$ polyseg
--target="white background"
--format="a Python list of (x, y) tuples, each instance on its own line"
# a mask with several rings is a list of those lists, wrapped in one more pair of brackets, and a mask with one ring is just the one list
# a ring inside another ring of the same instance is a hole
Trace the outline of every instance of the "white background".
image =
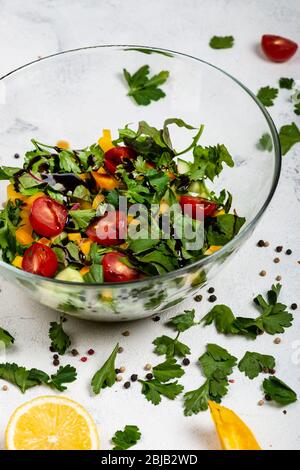
[[(38, 57), (76, 47), (99, 44), (137, 44), (163, 47), (189, 53), (207, 60), (223, 68), (241, 80), (255, 92), (262, 85), (276, 86), (280, 76), (300, 78), (300, 53), (287, 64), (274, 64), (261, 57), (258, 45), (263, 33), (281, 34), (300, 42), (300, 3), (296, 0), (85, 0), (0, 0), (0, 75)], [(100, 396), (92, 397), (89, 387), (90, 378), (108, 355), (117, 341), (124, 347), (124, 353), (118, 356), (118, 366), (126, 366), (125, 380), (132, 372), (144, 375), (143, 367), (145, 363), (159, 363), (159, 358), (153, 356), (151, 342), (157, 336), (170, 333), (163, 320), (156, 324), (150, 319), (129, 324), (101, 325), (70, 319), (65, 326), (72, 337), (74, 346), (83, 354), (92, 346), (97, 353), (85, 364), (67, 355), (62, 360), (63, 365), (69, 363), (77, 366), (79, 378), (65, 395), (80, 401), (92, 413), (98, 425), (103, 448), (110, 448), (110, 439), (114, 432), (128, 424), (137, 424), (140, 428), (143, 436), (138, 448), (153, 449), (217, 449), (219, 445), (208, 411), (189, 418), (183, 417), (181, 397), (172, 403), (164, 399), (157, 408), (147, 402), (140, 392), (140, 386), (137, 382), (128, 390), (124, 390), (121, 383), (101, 392)], [(282, 175), (278, 190), (267, 212), (252, 238), (213, 283), (219, 302), (229, 304), (237, 315), (247, 316), (255, 313), (250, 299), (259, 292), (265, 293), (279, 273), (283, 279), (282, 300), (289, 305), (293, 302), (300, 304), (299, 285), (300, 261), (300, 144), (284, 158)], [(217, 342), (239, 358), (248, 350), (272, 354), (277, 358), (276, 374), (300, 394), (300, 307), (295, 313), (294, 325), (283, 335), (281, 344), (274, 345), (272, 336), (264, 335), (253, 342), (242, 339), (218, 336), (213, 327), (195, 327), (184, 333), (182, 339), (192, 348), (192, 362), (181, 381), (187, 390), (198, 387), (204, 381), (195, 360), (204, 352), (206, 342)], [(49, 322), (58, 318), (55, 312), (37, 305), (0, 279), (0, 325), (10, 331), (16, 338), (15, 345), (7, 352), (7, 361), (30, 367), (38, 367), (50, 373), (53, 369), (48, 338)], [(263, 376), (251, 381), (237, 371), (232, 376), (235, 381), (224, 401), (225, 405), (234, 409), (252, 428), (264, 449), (300, 449), (299, 404), (290, 405), (285, 416), (280, 408), (268, 403), (263, 408), (256, 405), (262, 394), (260, 387)], [(4, 448), (4, 431), (12, 411), (27, 399), (49, 392), (41, 387), (33, 389), (24, 396), (11, 384), (7, 393), (1, 390), (4, 382), (0, 381), (0, 448)], [(294, 113), (286, 91), (282, 91), (270, 112), (277, 126), (300, 121)], [(236, 42), (233, 49), (218, 51), (208, 47), (209, 38), (214, 35), (234, 35)], [(195, 307), (199, 318), (208, 311), (210, 304), (205, 301), (197, 305), (191, 298), (186, 303), (173, 311), (170, 316), (184, 308)], [(274, 247), (280, 244), (293, 250), (292, 256), (280, 255), (281, 263), (273, 264)], [(262, 237), (270, 242), (270, 248), (256, 248), (256, 241)], [(267, 277), (261, 278), (258, 274), (261, 269), (267, 270)], [(125, 338), (120, 333), (126, 329), (130, 329), (130, 336)], [(256, 197), (254, 188), (249, 197)], [(208, 296), (204, 289), (204, 299)]]

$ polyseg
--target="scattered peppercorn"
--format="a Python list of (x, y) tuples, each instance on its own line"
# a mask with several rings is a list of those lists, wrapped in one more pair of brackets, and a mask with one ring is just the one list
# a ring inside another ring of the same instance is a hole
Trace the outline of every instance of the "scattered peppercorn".
[(283, 278), (279, 275), (277, 276), (276, 276), (275, 280), (277, 281), (281, 281), (282, 279)]
[(59, 359), (54, 359), (53, 361), (53, 365), (56, 366), (58, 366), (60, 363)]
[(277, 263), (276, 264), (280, 262), (280, 258), (276, 257), (276, 259), (275, 257), (273, 261), (275, 262), (273, 263)]
[(190, 360), (188, 358), (184, 358), (182, 362), (182, 363), (184, 366), (188, 366), (190, 364)]
[(132, 382), (133, 382), (137, 381), (138, 377), (138, 375), (136, 374), (132, 374), (130, 378)]
[(263, 373), (269, 373), (269, 369), (267, 367), (263, 367), (262, 370)]
[(274, 343), (277, 344), (281, 343), (281, 338), (278, 337), (274, 339)]
[(124, 383), (124, 388), (126, 389), (130, 388), (130, 384), (131, 385), (129, 381), (128, 381)]
[(96, 352), (92, 349), (90, 349), (87, 351), (88, 355), (92, 355)]
[(76, 356), (80, 354), (79, 353), (76, 349), (72, 349), (71, 352), (72, 356)]
[(123, 380), (122, 376), (118, 375), (116, 378), (116, 382), (117, 381), (119, 382)]
[(275, 369), (269, 369), (269, 373), (272, 375), (274, 375), (276, 373)]
[(296, 303), (292, 303), (291, 305), (291, 309), (294, 310), (296, 310), (298, 307)]
[(267, 241), (264, 242), (264, 247), (267, 247), (271, 244)]
[(194, 301), (198, 302), (202, 301), (203, 296), (199, 294), (200, 295), (196, 295), (194, 298)]
[(52, 346), (49, 347), (50, 352), (55, 352), (55, 348)]
[(234, 379), (229, 379), (228, 382), (232, 384), (236, 382), (235, 381)]
[(282, 252), (283, 248), (283, 246), (277, 246), (275, 250), (275, 251), (279, 253)]
[(118, 353), (122, 353), (124, 350), (124, 348), (123, 347), (119, 347), (118, 349)]
[(80, 361), (82, 362), (86, 362), (87, 361), (87, 357), (83, 356), (84, 357), (81, 357)]
[(215, 292), (215, 289), (212, 287), (210, 287), (207, 292), (211, 294)]
[(7, 391), (8, 390), (8, 386), (7, 385), (3, 385), (2, 388), (3, 391)]
[(144, 368), (146, 370), (151, 370), (152, 369), (152, 365), (148, 363), (147, 363)]
[(120, 369), (118, 368), (116, 368), (115, 371), (116, 374), (119, 374), (120, 373)]
[(153, 376), (153, 374), (152, 373), (148, 373), (147, 375), (146, 373), (146, 379), (148, 380), (152, 380)]
[(20, 154), (19, 153), (15, 153), (14, 156), (15, 160), (16, 159), (20, 158)]
[(287, 415), (285, 414), (287, 414), (287, 410), (283, 410), (283, 414)]
[(259, 275), (262, 277), (265, 277), (267, 273), (265, 272), (267, 271), (264, 270), (260, 271)]
[(265, 244), (264, 240), (260, 240), (257, 242), (257, 246), (260, 247), (264, 247), (265, 245)]
[(285, 253), (287, 254), (285, 255), (291, 255), (292, 254), (292, 250), (291, 249), (287, 249)]
[(122, 335), (126, 337), (130, 335), (130, 333), (127, 329), (126, 331), (122, 332)]
[(271, 401), (272, 399), (270, 395), (266, 394), (265, 396), (265, 400), (267, 401)]
[(53, 357), (53, 359), (59, 359), (59, 358), (58, 354), (54, 354)]
[(160, 317), (158, 316), (156, 316), (151, 319), (155, 322), (156, 322), (160, 321)]
[(208, 298), (209, 303), (210, 302), (214, 302), (218, 299), (217, 298), (214, 294), (212, 296), (211, 294)]
[(125, 368), (124, 366), (121, 366), (119, 369), (121, 373), (124, 373), (126, 369)]
[(258, 404), (259, 406), (263, 406), (264, 404), (264, 400), (260, 399), (262, 400), (259, 400)]

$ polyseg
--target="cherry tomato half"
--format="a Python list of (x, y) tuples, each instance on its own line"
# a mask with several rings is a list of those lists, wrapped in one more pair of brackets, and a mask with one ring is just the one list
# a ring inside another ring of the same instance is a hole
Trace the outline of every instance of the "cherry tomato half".
[(183, 211), (192, 218), (201, 220), (202, 216), (206, 217), (212, 215), (217, 208), (217, 204), (205, 199), (199, 197), (189, 196), (181, 196), (179, 202)]
[(112, 252), (104, 255), (102, 262), (104, 278), (104, 282), (124, 282), (139, 279), (141, 274), (136, 270), (130, 267), (129, 267), (120, 260), (122, 258), (127, 258), (124, 254), (116, 252)]
[(29, 218), (33, 229), (36, 233), (45, 237), (51, 237), (59, 235), (63, 230), (65, 226), (67, 220), (68, 214), (67, 209), (63, 205), (48, 197), (44, 197), (42, 196), (34, 201), (32, 205), (30, 214)]
[(105, 153), (105, 165), (108, 170), (111, 174), (115, 173), (118, 165), (123, 164), (121, 163), (125, 160), (131, 160), (135, 158), (136, 154), (134, 150), (128, 147), (113, 147)]
[(58, 268), (58, 262), (57, 257), (54, 251), (49, 247), (40, 243), (35, 243), (25, 251), (22, 262), (22, 269), (27, 272), (28, 272), (42, 276), (51, 278), (55, 276)]
[(284, 62), (290, 59), (294, 55), (297, 50), (298, 46), (295, 42), (283, 37), (274, 35), (263, 35), (261, 39), (261, 46), (263, 51), (268, 58), (273, 61), (278, 62)]
[(92, 222), (86, 231), (87, 236), (93, 241), (101, 245), (106, 246), (117, 245), (123, 242), (126, 235), (127, 223), (127, 219), (125, 214), (119, 211), (108, 211), (103, 216), (99, 217)]

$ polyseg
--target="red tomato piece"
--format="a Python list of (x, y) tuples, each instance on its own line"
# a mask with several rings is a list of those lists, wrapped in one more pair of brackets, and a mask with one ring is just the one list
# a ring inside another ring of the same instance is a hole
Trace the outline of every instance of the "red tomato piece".
[(126, 255), (116, 252), (112, 252), (104, 255), (102, 262), (104, 278), (104, 282), (124, 282), (139, 279), (141, 274), (133, 268), (129, 267), (120, 260), (122, 258), (126, 258)]
[(35, 243), (25, 251), (22, 262), (22, 269), (27, 272), (28, 272), (42, 276), (51, 278), (55, 276), (58, 268), (58, 262), (57, 257), (54, 251), (49, 247), (40, 243)]
[(29, 218), (33, 229), (36, 233), (44, 237), (51, 237), (59, 235), (63, 230), (65, 226), (68, 216), (68, 212), (64, 205), (60, 204), (51, 198), (42, 196), (34, 201), (32, 205), (30, 214)]
[(294, 55), (298, 48), (298, 44), (289, 39), (280, 36), (272, 35), (263, 35), (261, 39), (261, 46), (263, 51), (268, 58), (273, 61), (278, 62), (284, 62), (290, 59)]
[(132, 149), (128, 147), (113, 147), (105, 153), (105, 165), (108, 170), (111, 174), (115, 173), (118, 165), (122, 164), (124, 160), (131, 160), (135, 158), (136, 156), (136, 152)]
[(189, 196), (181, 196), (179, 202), (184, 213), (192, 218), (201, 220), (202, 216), (206, 217), (212, 215), (217, 208), (217, 204), (205, 199), (199, 197)]
[(87, 236), (93, 241), (101, 245), (106, 246), (117, 245), (123, 242), (126, 235), (127, 223), (127, 219), (125, 214), (119, 211), (109, 211), (102, 216), (95, 219), (90, 225), (86, 231)]

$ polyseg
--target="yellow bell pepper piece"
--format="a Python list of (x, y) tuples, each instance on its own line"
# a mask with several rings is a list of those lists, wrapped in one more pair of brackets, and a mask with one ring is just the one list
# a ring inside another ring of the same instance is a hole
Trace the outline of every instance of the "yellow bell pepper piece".
[(43, 237), (39, 239), (38, 242), (38, 243), (42, 243), (41, 244), (49, 246), (51, 244), (51, 240), (47, 239), (46, 237)]
[(108, 301), (108, 302), (113, 300), (113, 294), (111, 289), (104, 289), (102, 292), (101, 296), (100, 297), (102, 301)]
[(70, 233), (69, 232), (68, 237), (69, 240), (77, 243), (78, 243), (79, 245), (82, 240), (81, 234), (79, 233)]
[(81, 275), (82, 276), (83, 276), (89, 272), (90, 270), (91, 269), (87, 266), (85, 266), (79, 271)]
[(43, 197), (46, 195), (42, 192), (39, 192), (31, 196), (26, 199), (26, 205), (31, 208), (31, 207), (35, 201), (36, 200), (41, 197)]
[(25, 224), (17, 229), (16, 232), (16, 239), (18, 243), (22, 245), (26, 245), (30, 244), (34, 242), (34, 240), (32, 236), (32, 229), (31, 225), (27, 224)]
[(26, 196), (25, 196), (21, 194), (16, 191), (13, 184), (9, 184), (7, 187), (7, 198), (12, 201), (15, 202), (16, 198), (17, 199), (24, 201), (26, 200)]
[(60, 148), (61, 149), (62, 149), (66, 150), (70, 148), (70, 145), (68, 141), (64, 140), (59, 140), (58, 142), (57, 140), (56, 146)]
[(106, 174), (101, 174), (98, 172), (92, 171), (92, 175), (96, 182), (97, 186), (99, 189), (103, 189), (112, 190), (118, 187), (118, 181), (113, 177)]
[(217, 251), (221, 248), (223, 247), (221, 246), (217, 246), (211, 245), (205, 252), (205, 253), (203, 254), (208, 255), (212, 254)]
[(98, 141), (99, 146), (101, 147), (104, 152), (106, 152), (115, 146), (113, 144), (112, 141), (111, 134), (110, 130), (106, 129), (103, 129), (103, 135)]
[(261, 449), (252, 432), (244, 422), (231, 410), (212, 401), (208, 402), (211, 413), (221, 444), (223, 450), (261, 450)]
[(105, 198), (103, 194), (100, 193), (96, 195), (93, 201), (92, 205), (92, 209), (97, 209), (100, 203), (101, 204), (104, 200)]
[(219, 210), (216, 210), (212, 215), (212, 217), (217, 217), (225, 214), (225, 210), (223, 209)]
[(12, 265), (16, 267), (21, 269), (22, 268), (22, 264), (23, 258), (22, 256), (16, 256), (14, 260), (12, 261)]
[(87, 201), (81, 200), (80, 205), (80, 209), (91, 209), (91, 203)]
[(90, 251), (92, 242), (91, 240), (87, 240), (83, 241), (80, 245), (80, 248), (82, 252), (84, 255), (88, 255)]

